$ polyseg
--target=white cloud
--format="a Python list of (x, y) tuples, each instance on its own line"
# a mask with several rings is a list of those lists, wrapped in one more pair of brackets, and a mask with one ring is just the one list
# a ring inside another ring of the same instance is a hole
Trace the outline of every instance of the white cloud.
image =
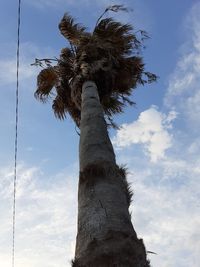
[[(182, 127), (177, 127), (175, 132), (171, 122), (176, 118), (177, 114), (175, 111), (166, 115), (156, 110), (156, 115), (150, 112), (146, 120), (141, 118), (142, 113), (136, 122), (124, 125), (123, 130), (115, 139), (116, 145), (126, 147), (131, 144), (144, 144), (149, 154), (154, 153), (154, 142), (152, 142), (153, 148), (150, 145), (151, 139), (151, 135), (158, 132), (165, 132), (168, 137), (166, 140), (164, 135), (161, 147), (157, 144), (160, 150), (164, 152), (171, 146), (169, 153), (159, 161), (155, 161), (153, 164), (141, 156), (130, 154), (130, 151), (122, 150), (119, 153), (121, 160), (126, 162), (128, 158), (129, 173), (133, 173), (128, 177), (134, 189), (134, 197), (131, 209), (133, 216), (133, 222), (137, 232), (144, 240), (147, 250), (154, 251), (158, 255), (153, 255), (149, 254), (152, 266), (173, 267), (179, 266), (184, 267), (191, 266), (198, 267), (200, 259), (199, 253), (200, 241), (200, 233), (199, 229), (200, 221), (199, 211), (200, 207), (200, 185), (199, 180), (200, 168), (199, 147), (200, 147), (198, 127), (200, 99), (199, 88), (200, 80), (199, 76), (200, 62), (200, 42), (199, 33), (200, 25), (199, 21), (200, 7), (200, 3), (192, 8), (190, 24), (192, 31), (192, 37), (193, 43), (192, 50), (182, 55), (178, 63), (174, 72), (171, 76), (169, 85), (165, 99), (165, 103), (168, 108), (179, 112), (181, 119), (176, 123)], [(196, 129), (198, 135), (192, 141), (194, 129)], [(173, 147), (172, 144), (171, 133), (173, 133)], [(191, 127), (191, 121), (193, 128), (188, 128), (188, 123)]]
[[(179, 266), (184, 267), (191, 266), (198, 267), (200, 259), (199, 253), (200, 241), (200, 229), (199, 231), (200, 219), (199, 213), (200, 207), (200, 185), (199, 181), (200, 167), (199, 147), (200, 149), (199, 134), (199, 113), (200, 99), (199, 88), (200, 80), (199, 76), (200, 66), (200, 40), (199, 36), (200, 24), (200, 3), (196, 3), (193, 7), (187, 20), (188, 26), (190, 29), (189, 41), (185, 43), (190, 46), (185, 50), (178, 62), (174, 71), (171, 76), (165, 99), (165, 104), (169, 109), (176, 110), (180, 114), (176, 124), (172, 129), (172, 122), (176, 115), (174, 111), (171, 116), (167, 115), (168, 126), (163, 128), (169, 135), (169, 129), (173, 135), (173, 145), (167, 155), (153, 164), (146, 159), (135, 154), (134, 156), (127, 151), (121, 149), (120, 154), (121, 159), (129, 159), (130, 173), (129, 180), (132, 184), (135, 193), (132, 208), (133, 220), (136, 231), (144, 240), (147, 250), (154, 251), (158, 255), (153, 255), (149, 254), (152, 266), (173, 267)], [(124, 138), (124, 146), (131, 143), (143, 143), (145, 146), (150, 144), (145, 142), (150, 138), (148, 127), (142, 127), (139, 118), (135, 123), (126, 126), (133, 125), (134, 132), (130, 126), (126, 132), (130, 138), (126, 140), (126, 135)], [(157, 116), (150, 116), (154, 127), (154, 131), (163, 127), (162, 119), (153, 119)], [(137, 136), (137, 140), (128, 134), (129, 130)], [(144, 129), (148, 130), (145, 136)], [(123, 133), (120, 137), (123, 139)], [(168, 144), (172, 143), (172, 139)]]
[[(185, 139), (180, 140), (182, 147), (177, 147), (178, 135), (172, 140), (172, 123), (178, 114), (174, 111), (164, 114), (154, 107), (141, 113), (137, 121), (126, 125), (118, 133), (114, 142), (118, 143), (122, 148), (132, 144), (143, 144), (154, 165), (145, 158), (131, 155), (129, 166), (131, 166), (129, 180), (133, 185), (135, 194), (132, 208), (133, 214), (133, 222), (137, 232), (144, 240), (148, 250), (154, 251), (159, 255), (150, 255), (152, 266), (173, 267), (198, 267), (200, 259), (199, 255), (200, 239), (199, 225), (200, 221), (199, 213), (200, 185), (199, 181), (200, 167), (199, 149), (200, 147), (199, 138), (189, 142)], [(76, 229), (77, 181), (73, 171), (66, 170), (55, 176), (50, 178), (38, 168), (21, 165), (19, 169), (19, 176), (17, 193), (16, 242), (16, 267), (41, 267), (70, 266), (69, 260), (73, 258)], [(194, 23), (193, 32), (194, 50), (182, 56), (172, 77), (166, 98), (166, 103), (170, 109), (175, 106), (180, 112), (184, 112), (189, 118), (199, 119), (199, 96), (198, 85), (199, 55), (200, 47), (198, 22), (197, 15), (193, 16)], [(12, 222), (12, 182), (13, 174), (9, 167), (0, 170), (0, 213), (4, 215), (0, 217), (0, 266), (6, 267), (11, 266)], [(165, 151), (171, 147), (171, 158), (167, 157)], [(198, 6), (193, 9), (192, 14), (196, 14)], [(190, 131), (182, 133), (186, 136), (190, 135)], [(121, 158), (126, 150), (120, 150)], [(12, 74), (4, 80), (12, 79)], [(176, 142), (172, 148), (172, 141)]]
[[(76, 230), (77, 194), (77, 180), (73, 170), (66, 170), (48, 179), (46, 179), (40, 169), (33, 167), (29, 168), (21, 164), (18, 169), (17, 193), (16, 206), (16, 267), (23, 267), (27, 266), (31, 267), (40, 266), (52, 267), (61, 266), (70, 266), (70, 261), (74, 256), (74, 250)], [(1, 237), (0, 244), (0, 266), (6, 267), (10, 265), (12, 237), (12, 212), (13, 174), (10, 168), (3, 168), (0, 173), (1, 184), (0, 191), (0, 200), (2, 205), (0, 207), (0, 213), (4, 215), (0, 219), (0, 233)]]
[(192, 141), (193, 142), (189, 145), (188, 150), (188, 151), (190, 154), (194, 154), (194, 155), (198, 152), (200, 151), (200, 141), (198, 137), (197, 139)]
[[(16, 61), (12, 59), (8, 59), (6, 60), (0, 60), (0, 79), (3, 84), (12, 83), (14, 83), (16, 80)], [(20, 80), (28, 79), (34, 75), (35, 75), (35, 70), (32, 68), (31, 68), (29, 63), (28, 62), (23, 60), (21, 63), (19, 70), (20, 76)]]
[[(198, 267), (199, 263), (199, 225), (200, 221), (199, 212), (199, 193), (200, 189), (199, 178), (200, 171), (198, 161), (194, 163), (190, 161), (179, 160), (175, 158), (166, 158), (158, 163), (152, 164), (144, 159), (139, 158), (133, 160), (129, 172), (135, 174), (128, 177), (135, 190), (133, 206), (131, 207), (134, 226), (139, 236), (143, 238), (147, 249), (155, 252), (159, 255), (150, 255), (152, 266), (175, 267), (179, 266), (184, 267), (192, 266)], [(70, 261), (74, 255), (74, 249), (76, 230), (77, 195), (76, 180), (73, 170), (66, 170), (46, 180), (46, 174), (42, 173), (40, 169), (33, 167), (29, 168), (24, 165), (20, 165), (18, 173), (17, 198), (16, 229), (16, 267), (43, 267), (70, 266)], [(0, 178), (2, 182), (0, 190), (0, 201), (1, 201), (0, 212), (4, 215), (0, 217), (0, 265), (6, 267), (10, 266), (12, 234), (12, 174), (11, 168), (3, 168), (1, 172)], [(139, 161), (140, 165), (136, 163)]]
[(153, 164), (140, 157), (135, 157), (129, 164), (131, 173), (128, 178), (131, 183), (135, 193), (133, 199), (133, 204), (131, 208), (134, 226), (139, 236), (143, 238), (147, 249), (157, 253), (157, 255), (148, 254), (151, 260), (152, 266), (174, 267), (178, 266), (185, 267), (190, 266), (199, 267), (199, 254), (198, 249), (200, 245), (199, 237), (200, 233), (198, 226), (200, 222), (199, 209), (200, 208), (199, 201), (200, 197), (199, 193), (200, 189), (199, 178), (199, 161), (193, 162), (189, 160), (181, 160), (175, 157), (167, 158), (157, 163)]
[(145, 148), (145, 151), (149, 154), (152, 161), (155, 162), (159, 159), (164, 157), (166, 150), (171, 147), (172, 143), (172, 136), (169, 132), (170, 128), (172, 128), (172, 121), (176, 118), (177, 114), (175, 111), (172, 111), (167, 115), (158, 111), (156, 107), (152, 106), (151, 108), (142, 112), (139, 117), (138, 120), (129, 124), (123, 124), (121, 128), (117, 132), (116, 136), (113, 139), (113, 144), (118, 148), (122, 148), (127, 147), (133, 144), (143, 144)]

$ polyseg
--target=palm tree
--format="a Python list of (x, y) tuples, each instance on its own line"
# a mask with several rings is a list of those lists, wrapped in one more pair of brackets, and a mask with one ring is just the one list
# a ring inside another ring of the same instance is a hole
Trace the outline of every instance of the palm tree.
[[(87, 32), (84, 26), (76, 23), (69, 14), (65, 14), (59, 25), (60, 32), (69, 42), (70, 46), (61, 50), (60, 59), (55, 59), (56, 65), (49, 59), (36, 59), (35, 65), (46, 66), (39, 74), (37, 80), (37, 89), (34, 95), (44, 103), (49, 97), (54, 96), (52, 107), (56, 116), (60, 119), (64, 119), (67, 113), (71, 116), (75, 123), (80, 129), (80, 140), (79, 153), (80, 169), (78, 199), (78, 230), (76, 242), (75, 258), (72, 262), (72, 267), (106, 267), (110, 266), (129, 267), (145, 267), (150, 266), (146, 256), (146, 251), (142, 239), (138, 239), (132, 224), (129, 209), (132, 194), (126, 178), (126, 169), (117, 165), (113, 148), (107, 132), (108, 126), (117, 127), (113, 121), (113, 115), (122, 112), (125, 105), (134, 103), (129, 98), (132, 92), (138, 85), (152, 82), (156, 80), (156, 75), (145, 71), (142, 58), (139, 54), (143, 44), (143, 38), (147, 37), (146, 33), (142, 31), (136, 33), (130, 25), (121, 23), (110, 18), (102, 19), (103, 15), (109, 10), (116, 12), (120, 10), (128, 11), (121, 5), (115, 5), (107, 8), (97, 22), (93, 32)], [(137, 37), (140, 32), (141, 38)]]

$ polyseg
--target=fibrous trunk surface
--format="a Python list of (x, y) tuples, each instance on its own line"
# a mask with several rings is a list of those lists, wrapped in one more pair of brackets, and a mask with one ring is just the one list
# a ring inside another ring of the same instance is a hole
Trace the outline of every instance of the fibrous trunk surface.
[(102, 107), (100, 102), (97, 88), (94, 82), (88, 81), (83, 84), (82, 93), (81, 119), (80, 156), (80, 170), (78, 200), (78, 229), (76, 245), (75, 259), (72, 264), (73, 267), (145, 267), (150, 266), (146, 258), (146, 253), (142, 239), (138, 239), (131, 222), (130, 214), (128, 210), (130, 202), (130, 194), (125, 174), (116, 164), (114, 151), (108, 135), (106, 122), (105, 121)]

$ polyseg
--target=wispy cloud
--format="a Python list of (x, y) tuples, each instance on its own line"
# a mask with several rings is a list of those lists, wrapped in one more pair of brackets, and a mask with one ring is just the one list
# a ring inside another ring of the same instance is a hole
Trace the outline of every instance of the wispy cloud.
[[(199, 87), (200, 81), (199, 76), (200, 64), (200, 40), (199, 36), (200, 22), (200, 3), (195, 3), (186, 21), (187, 26), (190, 31), (188, 38), (182, 48), (184, 51), (179, 60), (174, 71), (171, 76), (164, 102), (168, 110), (173, 110), (173, 113), (164, 114), (156, 110), (148, 109), (140, 114), (138, 120), (130, 124), (123, 125), (122, 129), (115, 138), (115, 144), (122, 147), (127, 147), (133, 144), (143, 144), (150, 157), (155, 151), (158, 159), (164, 154), (165, 156), (153, 163), (146, 158), (141, 156), (126, 149), (118, 151), (120, 159), (125, 162), (128, 160), (129, 172), (130, 170), (129, 180), (132, 184), (135, 193), (132, 207), (133, 219), (136, 230), (143, 239), (148, 250), (156, 252), (157, 255), (148, 254), (151, 259), (152, 266), (174, 267), (178, 266), (185, 267), (190, 266), (199, 267), (199, 261), (200, 233), (199, 229), (200, 219), (199, 213), (200, 189), (199, 177), (200, 173), (199, 146), (199, 117), (200, 98)], [(157, 145), (154, 151), (154, 143), (151, 143), (151, 135), (157, 134), (157, 132), (165, 133), (162, 137), (162, 142), (159, 142), (159, 137), (155, 142)], [(146, 111), (149, 116), (145, 116), (148, 120), (143, 119)], [(177, 120), (173, 121), (177, 115), (176, 111), (179, 114)], [(167, 148), (170, 148), (168, 153), (165, 153)], [(173, 134), (173, 141), (170, 135)]]
[(134, 174), (129, 176), (129, 180), (132, 184), (135, 192), (132, 209), (134, 223), (137, 231), (144, 240), (148, 250), (156, 252), (158, 255), (149, 255), (153, 266), (174, 267), (179, 266), (183, 267), (192, 266), (197, 267), (199, 264), (199, 257), (198, 248), (200, 245), (199, 237), (200, 233), (198, 227), (200, 222), (199, 209), (199, 192), (200, 188), (199, 181), (199, 173), (198, 162), (193, 163), (188, 160), (181, 160), (171, 157), (163, 160), (158, 163), (152, 164), (140, 158), (134, 158), (130, 164), (130, 173)]
[[(191, 120), (199, 122), (199, 57), (200, 46), (199, 33), (199, 4), (195, 4), (190, 14), (189, 24), (191, 29), (190, 41), (190, 48), (181, 57), (172, 75), (165, 101), (166, 105), (172, 112), (162, 112), (154, 107), (145, 110), (139, 117), (137, 121), (126, 125), (126, 129), (119, 131), (114, 142), (118, 141), (119, 146), (124, 147), (136, 144), (142, 145), (153, 163), (146, 157), (141, 157), (136, 154), (128, 155), (130, 170), (129, 180), (132, 184), (134, 189), (134, 201), (131, 207), (134, 225), (139, 236), (144, 238), (147, 249), (155, 252), (159, 255), (150, 255), (153, 266), (172, 267), (199, 267), (199, 259), (200, 236), (199, 228), (200, 220), (199, 213), (200, 185), (199, 181), (200, 169), (199, 150), (200, 146), (199, 137), (191, 141), (191, 129), (186, 129), (182, 132), (175, 132), (173, 127), (176, 123), (175, 119), (177, 115), (173, 110), (177, 110), (187, 123)], [(73, 169), (64, 170), (54, 176), (47, 178), (47, 174), (37, 167), (28, 167), (23, 163), (19, 168), (19, 178), (17, 186), (16, 247), (16, 267), (44, 267), (70, 266), (69, 262), (74, 254), (74, 245), (76, 232), (77, 192), (77, 182), (76, 175)], [(0, 169), (0, 213), (4, 215), (0, 217), (0, 266), (6, 267), (11, 266), (12, 223), (12, 187), (13, 172), (9, 167)], [(122, 159), (126, 155), (127, 151), (123, 149), (118, 152)], [(0, 60), (12, 60), (9, 55)], [(12, 78), (12, 72), (5, 81)], [(198, 128), (198, 122), (192, 125)], [(185, 138), (179, 140), (180, 135)], [(165, 153), (169, 149), (169, 153)]]
[[(23, 164), (19, 166), (18, 172), (17, 193), (16, 233), (16, 267), (32, 266), (45, 266), (49, 267), (60, 266), (70, 266), (69, 262), (74, 257), (74, 246), (76, 231), (77, 191), (76, 187), (77, 181), (73, 170), (64, 170), (53, 177), (49, 177), (48, 183), (40, 169), (33, 167), (29, 168)], [(5, 267), (9, 266), (9, 259), (11, 256), (11, 239), (12, 207), (12, 193), (13, 189), (12, 182), (13, 176), (12, 172), (9, 168), (5, 168), (0, 171), (1, 177), (0, 199), (2, 204), (0, 208), (0, 213), (5, 215), (0, 219), (0, 233), (1, 237), (0, 246), (0, 265)]]
[[(54, 55), (53, 49), (49, 48), (51, 47), (40, 48), (36, 45), (32, 43), (28, 42), (26, 43), (22, 43), (20, 46), (20, 60), (19, 77), (20, 81), (24, 81), (37, 76), (38, 71), (39, 70), (30, 64), (34, 62), (34, 61), (36, 57), (46, 57)], [(16, 65), (17, 67), (15, 56), (16, 55), (15, 46), (13, 46), (9, 44), (5, 54), (0, 56), (0, 75), (1, 85), (8, 85), (16, 82)], [(7, 45), (5, 44), (1, 44), (1, 46), (5, 47)]]
[(185, 43), (183, 51), (175, 69), (170, 78), (169, 86), (167, 92), (165, 99), (165, 105), (171, 108), (172, 106), (178, 108), (182, 113), (186, 115), (189, 120), (196, 123), (200, 121), (199, 112), (200, 114), (200, 93), (199, 89), (200, 79), (199, 72), (200, 74), (200, 39), (199, 35), (200, 25), (200, 4), (198, 1), (193, 7), (189, 15), (186, 20), (186, 25), (188, 33), (188, 39)]

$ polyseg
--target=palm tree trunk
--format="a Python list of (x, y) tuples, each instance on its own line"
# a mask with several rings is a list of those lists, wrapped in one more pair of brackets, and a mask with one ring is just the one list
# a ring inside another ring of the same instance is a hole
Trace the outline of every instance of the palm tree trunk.
[(130, 195), (125, 174), (116, 164), (114, 151), (108, 135), (107, 128), (99, 98), (98, 92), (95, 82), (88, 81), (83, 84), (82, 89), (81, 131), (79, 152), (80, 154), (80, 170), (78, 200), (78, 229), (76, 245), (75, 259), (73, 263), (73, 267), (145, 267), (150, 266), (146, 258), (146, 253), (142, 239), (138, 239), (131, 222), (130, 214), (128, 210), (130, 202)]

